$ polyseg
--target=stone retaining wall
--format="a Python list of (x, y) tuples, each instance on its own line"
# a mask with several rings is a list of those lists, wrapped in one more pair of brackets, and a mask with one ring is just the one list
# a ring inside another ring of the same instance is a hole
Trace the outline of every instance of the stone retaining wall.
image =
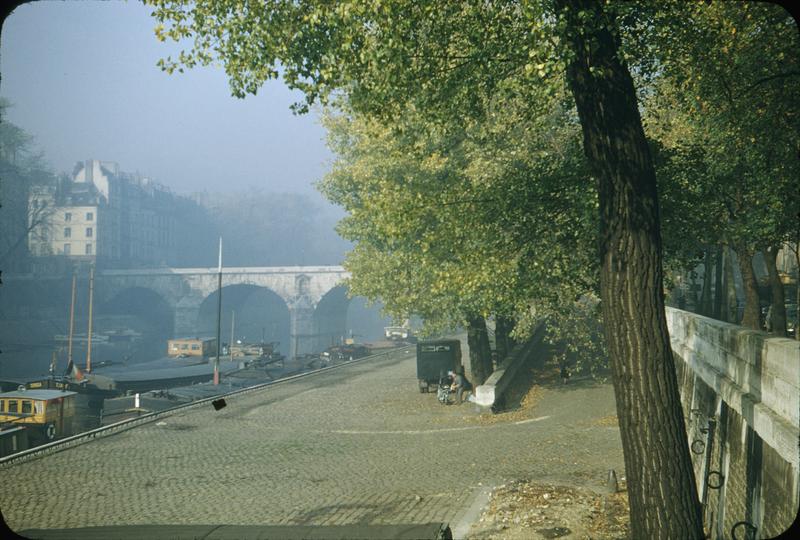
[(523, 364), (536, 357), (537, 352), (542, 350), (541, 344), (545, 334), (545, 324), (540, 324), (534, 331), (531, 338), (526, 342), (518, 344), (507, 358), (503, 360), (484, 383), (476, 387), (475, 394), (476, 403), (481, 406), (495, 408), (502, 404), (504, 395), (515, 375)]
[[(745, 528), (751, 525), (757, 528), (756, 538), (771, 538), (785, 531), (796, 518), (800, 501), (799, 451), (800, 433), (800, 342), (782, 338), (771, 338), (766, 334), (672, 308), (667, 308), (667, 318), (676, 364), (676, 368), (700, 498), (706, 502), (705, 510), (706, 524), (712, 538), (733, 538), (732, 528), (736, 525), (735, 538), (745, 538)], [(736, 524), (744, 521), (750, 525)]]

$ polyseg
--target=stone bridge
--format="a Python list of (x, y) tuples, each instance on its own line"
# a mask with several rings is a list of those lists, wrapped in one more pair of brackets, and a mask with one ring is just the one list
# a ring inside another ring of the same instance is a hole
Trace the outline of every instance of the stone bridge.
[[(289, 340), (288, 353), (290, 357), (320, 351), (346, 334), (347, 309), (350, 301), (343, 281), (350, 275), (340, 266), (294, 266), (290, 267), (232, 267), (223, 269), (222, 286), (223, 301), (237, 296), (241, 298), (256, 290), (260, 291), (259, 299), (268, 302), (283, 326), (288, 319)], [(130, 270), (101, 270), (96, 273), (94, 284), (94, 306), (100, 306), (135, 302), (162, 314), (163, 319), (171, 319), (171, 334), (175, 336), (188, 336), (203, 332), (207, 334), (213, 325), (208, 320), (216, 321), (218, 278), (217, 268), (161, 268)], [(9, 289), (27, 280), (31, 286), (46, 287), (48, 283), (59, 283), (51, 287), (63, 295), (64, 277), (29, 276), (9, 276), (6, 280)], [(87, 276), (79, 275), (81, 295), (85, 293)], [(223, 327), (223, 336), (228, 336), (229, 328)], [(200, 325), (202, 315), (205, 326)]]
[[(331, 343), (331, 339), (344, 335), (348, 301), (342, 281), (350, 275), (341, 266), (320, 266), (316, 267), (244, 267), (224, 268), (222, 277), (223, 299), (231, 286), (242, 285), (264, 288), (278, 296), (285, 303), (289, 316), (290, 340), (288, 353), (290, 357), (317, 351)], [(168, 268), (141, 270), (105, 270), (96, 276), (96, 291), (102, 299), (109, 300), (126, 289), (139, 288), (153, 290), (167, 302), (174, 312), (174, 332), (176, 336), (193, 334), (197, 331), (201, 305), (212, 296), (216, 297), (218, 285), (218, 273), (216, 268)]]

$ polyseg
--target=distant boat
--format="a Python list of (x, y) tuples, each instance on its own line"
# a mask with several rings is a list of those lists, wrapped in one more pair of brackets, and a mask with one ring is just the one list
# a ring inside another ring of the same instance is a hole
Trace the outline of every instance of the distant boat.
[[(110, 336), (100, 333), (102, 334), (92, 333), (92, 345), (107, 344), (110, 340)], [(74, 334), (72, 337), (72, 343), (89, 343), (88, 334), (84, 333), (80, 334)], [(69, 335), (57, 334), (54, 337), (54, 341), (58, 344), (68, 344), (70, 339)]]
[[(92, 345), (110, 345), (116, 343), (137, 341), (141, 339), (143, 335), (139, 331), (127, 330), (112, 330), (96, 333), (92, 332)], [(57, 334), (52, 338), (56, 344), (64, 345), (69, 343), (69, 335)], [(88, 343), (88, 333), (81, 333), (79, 334), (74, 334), (72, 339), (73, 343)]]

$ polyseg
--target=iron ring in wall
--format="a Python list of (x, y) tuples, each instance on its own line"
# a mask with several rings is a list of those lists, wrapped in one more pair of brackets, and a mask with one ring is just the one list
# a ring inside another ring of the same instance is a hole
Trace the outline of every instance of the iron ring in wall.
[[(722, 475), (720, 471), (709, 471), (707, 478), (707, 486), (711, 489), (720, 489), (724, 482), (724, 475)], [(718, 479), (716, 483), (712, 483), (712, 475)]]
[(705, 449), (705, 442), (700, 439), (695, 439), (691, 444), (691, 451), (694, 453), (699, 455), (704, 453)]
[(735, 540), (737, 540), (736, 533), (737, 528), (741, 526), (745, 527), (745, 536), (742, 540), (755, 539), (758, 528), (749, 522), (745, 521), (739, 521), (732, 526), (731, 531), (731, 537)]

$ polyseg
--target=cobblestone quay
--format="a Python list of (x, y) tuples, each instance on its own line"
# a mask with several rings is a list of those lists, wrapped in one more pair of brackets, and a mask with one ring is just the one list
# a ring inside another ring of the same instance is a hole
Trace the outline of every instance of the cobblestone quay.
[(445, 406), (438, 403), (434, 394), (418, 393), (413, 352), (398, 352), (388, 357), (376, 358), (228, 398), (226, 407), (216, 412), (210, 404), (174, 412), (153, 422), (72, 448), (0, 469), (0, 509), (13, 530), (140, 524), (335, 525), (449, 522), (454, 529), (474, 515), (474, 503), (487, 489), (513, 479), (535, 479), (601, 487), (608, 469), (624, 470), (618, 427), (601, 420), (615, 414), (612, 387), (588, 382), (544, 386), (537, 404), (527, 416), (513, 415), (509, 420), (480, 418), (472, 404)]

